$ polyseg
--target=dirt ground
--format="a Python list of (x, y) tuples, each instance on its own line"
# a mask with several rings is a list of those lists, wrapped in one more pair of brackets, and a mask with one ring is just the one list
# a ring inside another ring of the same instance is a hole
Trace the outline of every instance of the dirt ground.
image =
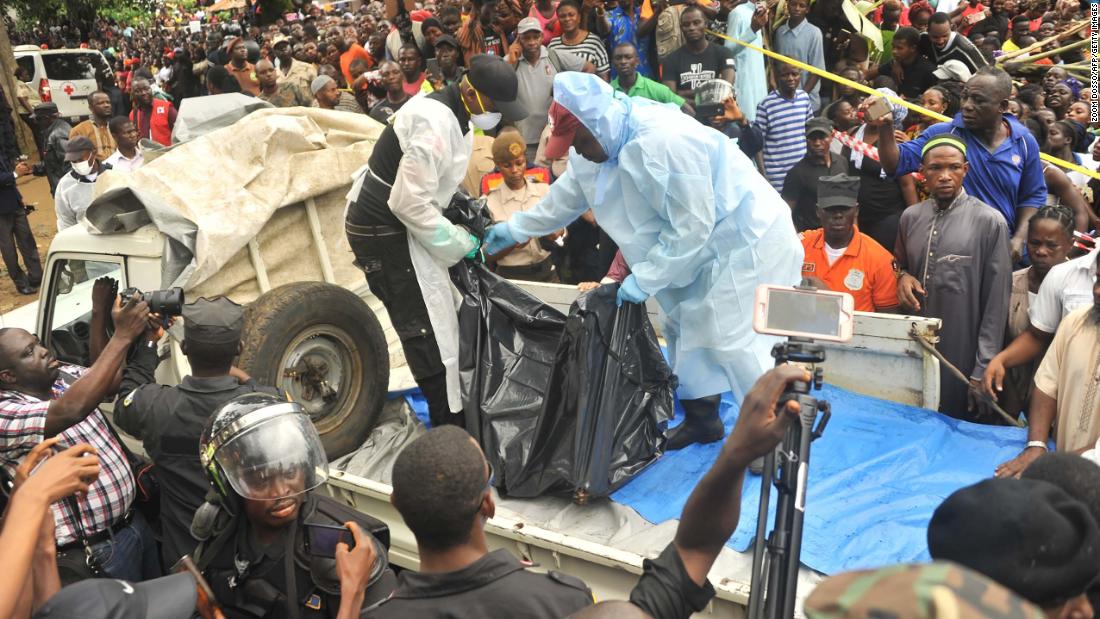
[[(30, 214), (29, 220), (38, 248), (39, 254), (45, 268), (45, 257), (49, 246), (56, 232), (56, 219), (52, 197), (49, 191), (49, 185), (46, 177), (33, 177), (25, 176), (17, 179), (17, 186), (26, 204), (34, 206), (36, 210)], [(13, 283), (1, 261), (0, 264), (0, 314), (34, 301), (38, 295), (22, 295), (17, 292)]]

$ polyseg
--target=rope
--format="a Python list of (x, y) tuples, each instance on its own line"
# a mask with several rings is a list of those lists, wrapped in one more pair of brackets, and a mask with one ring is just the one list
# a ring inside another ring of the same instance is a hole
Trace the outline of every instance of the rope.
[[(944, 365), (954, 377), (965, 383), (969, 387), (970, 383), (969, 378), (962, 373), (958, 368), (947, 360), (939, 350), (923, 336), (919, 333), (914, 324), (909, 333), (910, 337), (923, 347), (927, 351), (938, 359), (940, 363)], [(998, 404), (994, 399), (984, 392), (979, 392), (983, 400), (1005, 420), (1010, 424), (1019, 427), (1025, 427), (1025, 424), (1014, 418), (1002, 408)]]
[[(734, 38), (719, 32), (708, 30), (709, 34), (737, 44), (770, 57), (795, 66), (818, 76), (847, 86), (872, 96), (883, 97), (892, 103), (904, 106), (909, 110), (942, 122), (951, 122), (951, 118), (912, 103), (898, 97), (885, 95), (870, 87), (777, 53)], [(1100, 181), (1100, 173), (1075, 163), (1063, 160), (1041, 152), (1040, 158), (1065, 169), (1075, 171)]]

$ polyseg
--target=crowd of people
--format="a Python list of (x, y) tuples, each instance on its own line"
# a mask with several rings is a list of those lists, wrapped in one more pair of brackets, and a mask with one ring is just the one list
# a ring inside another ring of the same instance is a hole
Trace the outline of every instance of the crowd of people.
[[(98, 279), (93, 292), (89, 367), (62, 365), (30, 332), (0, 328), (0, 457), (13, 479), (0, 545), (18, 577), (0, 583), (0, 617), (74, 612), (92, 599), (136, 604), (103, 578), (149, 583), (141, 603), (178, 605), (180, 617), (203, 611), (202, 596), (157, 597), (195, 582), (165, 575), (187, 554), (228, 617), (477, 616), (688, 617), (715, 595), (706, 575), (737, 524), (748, 463), (776, 447), (798, 404), (775, 405), (787, 385), (809, 377), (790, 365), (766, 372), (746, 314), (733, 308), (760, 283), (799, 283), (852, 294), (857, 310), (940, 318), (940, 411), (969, 422), (1028, 425), (1020, 455), (943, 501), (928, 527), (932, 565), (896, 566), (828, 578), (805, 600), (806, 616), (933, 615), (961, 605), (979, 616), (1092, 617), (1100, 576), (1100, 257), (1093, 237), (1100, 224), (1100, 145), (1096, 85), (1086, 81), (1087, 6), (1074, 1), (886, 0), (867, 14), (883, 44), (855, 33), (840, 1), (494, 0), (425, 4), (387, 0), (344, 13), (309, 4), (279, 17), (162, 11), (152, 25), (44, 23), (12, 31), (15, 42), (101, 50), (110, 67), (97, 69), (86, 121), (71, 125), (18, 74), (13, 111), (33, 128), (39, 163), (0, 156), (0, 247), (9, 274), (21, 294), (35, 294), (43, 272), (15, 178), (32, 174), (48, 178), (60, 230), (80, 223), (101, 174), (138, 171), (151, 151), (169, 145), (178, 113), (188, 99), (237, 93), (279, 107), (308, 107), (369, 116), (386, 126), (353, 190), (344, 225), (357, 264), (388, 311), (435, 427), (403, 449), (393, 467), (393, 504), (417, 539), (419, 571), (393, 569), (377, 522), (313, 491), (328, 475), (323, 451), (304, 411), (232, 365), (242, 346), (243, 309), (225, 297), (186, 305), (182, 346), (192, 372), (178, 387), (155, 384), (163, 322), (142, 301), (120, 302), (115, 281)], [(674, 541), (645, 567), (628, 601), (595, 604), (585, 583), (562, 573), (537, 574), (504, 550), (489, 552), (483, 526), (495, 513), (492, 469), (477, 443), (459, 427), (453, 354), (460, 343), (437, 283), (462, 258), (481, 259), (501, 277), (593, 287), (616, 282), (620, 304), (657, 299), (668, 321), (664, 330), (687, 420), (668, 434), (667, 449), (723, 440), (717, 395), (730, 390), (743, 402), (737, 424), (685, 506)], [(457, 189), (483, 198), (495, 224), (482, 239), (439, 213)], [(313, 525), (348, 529), (328, 558), (309, 552)], [(148, 461), (130, 452), (98, 407), (114, 400), (114, 423), (143, 444)], [(944, 122), (903, 105), (904, 101), (949, 118)], [(150, 492), (149, 463), (157, 470), (159, 493)]]

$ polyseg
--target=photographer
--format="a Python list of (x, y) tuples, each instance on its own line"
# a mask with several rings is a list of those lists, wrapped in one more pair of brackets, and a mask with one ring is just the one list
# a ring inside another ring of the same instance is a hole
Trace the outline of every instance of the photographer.
[(162, 332), (149, 330), (125, 368), (115, 408), (115, 420), (120, 428), (142, 441), (144, 450), (156, 466), (160, 489), (163, 567), (167, 568), (196, 547), (189, 531), (193, 515), (209, 489), (198, 458), (198, 442), (208, 418), (218, 407), (239, 395), (258, 391), (278, 395), (277, 389), (255, 385), (243, 372), (232, 366), (233, 359), (240, 353), (244, 319), (242, 307), (223, 296), (210, 300), (202, 298), (183, 307), (184, 333), (181, 349), (188, 360), (192, 373), (175, 386), (157, 385), (154, 373), (159, 361), (156, 346)]
[(152, 532), (142, 516), (130, 510), (135, 494), (134, 480), (125, 452), (97, 405), (116, 391), (119, 371), (131, 343), (147, 328), (148, 304), (133, 299), (123, 307), (117, 297), (112, 312), (115, 332), (90, 368), (63, 364), (30, 333), (16, 328), (0, 329), (0, 456), (10, 472), (35, 444), (58, 435), (61, 449), (84, 443), (93, 446), (101, 461), (101, 473), (82, 498), (53, 503), (54, 518), (57, 523), (57, 557), (62, 580), (68, 582), (97, 575), (136, 581), (158, 575), (157, 552)]

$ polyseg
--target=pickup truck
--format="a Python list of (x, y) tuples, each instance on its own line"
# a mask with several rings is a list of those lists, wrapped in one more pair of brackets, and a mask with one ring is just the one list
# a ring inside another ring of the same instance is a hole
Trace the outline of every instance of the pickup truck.
[[(424, 431), (395, 394), (415, 386), (384, 308), (370, 293), (361, 274), (352, 264), (342, 232), (341, 201), (310, 198), (284, 205), (226, 265), (186, 292), (188, 299), (225, 294), (247, 305), (244, 349), (237, 363), (261, 382), (285, 389), (311, 413), (334, 466), (326, 491), (388, 524), (391, 532), (390, 560), (401, 567), (417, 568), (416, 542), (390, 503), (389, 469), (402, 444)], [(502, 499), (486, 528), (491, 548), (506, 548), (546, 569), (559, 570), (585, 579), (599, 599), (625, 599), (641, 571), (643, 558), (656, 556), (674, 535), (676, 521), (650, 524), (629, 508), (607, 500), (580, 507), (560, 498), (543, 497), (536, 499)], [(0, 326), (19, 326), (40, 334), (45, 345), (62, 361), (87, 365), (92, 286), (96, 277), (116, 278), (120, 288), (134, 287), (146, 291), (167, 287), (163, 267), (171, 239), (151, 222), (126, 231), (95, 235), (83, 224), (59, 232), (49, 247), (39, 300), (0, 317)], [(933, 409), (939, 404), (938, 362), (910, 336), (913, 332), (934, 340), (940, 321), (913, 317), (858, 313), (852, 342), (829, 346), (828, 381), (859, 393)], [(704, 614), (742, 617), (747, 601), (751, 555), (726, 548), (710, 574), (718, 595)], [(178, 343), (183, 334), (177, 323), (161, 341), (157, 381), (173, 385), (190, 371)], [(524, 288), (565, 313), (578, 293), (570, 286), (520, 282)], [(821, 575), (802, 568), (800, 592), (804, 595)], [(647, 306), (655, 325), (659, 324), (656, 304)], [(288, 253), (295, 257), (295, 269), (284, 268)]]

